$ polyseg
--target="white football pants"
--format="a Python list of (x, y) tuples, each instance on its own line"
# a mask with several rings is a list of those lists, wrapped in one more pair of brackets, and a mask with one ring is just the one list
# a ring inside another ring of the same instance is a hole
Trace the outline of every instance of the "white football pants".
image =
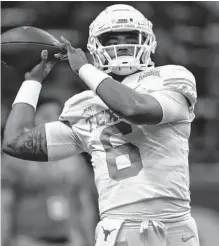
[(156, 221), (143, 221), (142, 223), (138, 222), (126, 223), (126, 221), (116, 220), (112, 219), (107, 219), (100, 222), (97, 227), (96, 232), (96, 242), (95, 246), (200, 246), (199, 241), (197, 227), (194, 219), (191, 216), (190, 218), (180, 222), (163, 223)]

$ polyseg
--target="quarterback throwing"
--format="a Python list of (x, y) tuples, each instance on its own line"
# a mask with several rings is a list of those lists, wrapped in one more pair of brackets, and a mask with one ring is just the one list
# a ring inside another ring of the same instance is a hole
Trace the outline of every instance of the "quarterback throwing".
[[(72, 69), (87, 85), (90, 89), (74, 96), (66, 102), (58, 121), (38, 126), (34, 128), (32, 123), (41, 87), (42, 82), (52, 68), (51, 63), (47, 63), (47, 50), (41, 53), (42, 61), (29, 73), (19, 90), (5, 128), (3, 147), (5, 153), (18, 158), (40, 161), (54, 161), (83, 152), (91, 154), (96, 186), (99, 194), (99, 207), (101, 220), (98, 224), (96, 230), (96, 245), (122, 246), (198, 246), (199, 242), (196, 224), (190, 213), (190, 202), (188, 156), (189, 150), (188, 144), (192, 122), (194, 118), (194, 108), (197, 96), (195, 79), (192, 73), (183, 66), (173, 65), (166, 65), (156, 68), (150, 57), (155, 51), (157, 43), (152, 27), (152, 23), (142, 15), (139, 11), (128, 5), (112, 5), (98, 15), (90, 26), (89, 38), (87, 47), (93, 58), (95, 64), (89, 64), (83, 51), (72, 47), (69, 41), (62, 37), (61, 47), (67, 50), (67, 58)], [(57, 53), (56, 58), (64, 59), (63, 55)]]

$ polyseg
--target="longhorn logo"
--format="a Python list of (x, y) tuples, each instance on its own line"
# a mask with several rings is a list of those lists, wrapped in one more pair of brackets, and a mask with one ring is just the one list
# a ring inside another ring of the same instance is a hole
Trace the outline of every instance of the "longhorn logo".
[(110, 235), (112, 231), (117, 230), (115, 229), (110, 230), (106, 229), (102, 226), (102, 227), (104, 234), (105, 238), (104, 236), (104, 241), (107, 241), (108, 236)]

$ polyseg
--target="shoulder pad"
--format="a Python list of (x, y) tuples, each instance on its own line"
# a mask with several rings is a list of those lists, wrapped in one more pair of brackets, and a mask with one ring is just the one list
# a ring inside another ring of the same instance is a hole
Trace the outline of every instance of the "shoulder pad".
[(193, 106), (194, 106), (196, 102), (197, 96), (196, 83), (194, 75), (188, 70), (185, 67), (176, 65), (166, 65), (168, 66), (163, 66), (159, 68), (160, 70), (160, 74), (164, 81), (163, 85), (165, 89), (177, 91), (181, 93), (190, 101), (192, 107)]

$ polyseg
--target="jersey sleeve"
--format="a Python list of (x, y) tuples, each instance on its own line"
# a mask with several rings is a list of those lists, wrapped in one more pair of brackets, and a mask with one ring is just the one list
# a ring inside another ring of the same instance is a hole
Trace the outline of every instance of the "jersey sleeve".
[(73, 155), (75, 155), (80, 153), (84, 151), (80, 140), (76, 133), (74, 132), (73, 128), (63, 122), (57, 121), (56, 122), (52, 122), (48, 123), (45, 124), (46, 132), (47, 146), (48, 156), (48, 160), (50, 161), (54, 161), (64, 159)]
[(139, 82), (139, 89), (137, 89), (140, 93), (144, 93), (149, 94), (155, 98), (159, 103), (162, 109), (163, 113), (163, 118), (160, 124), (164, 123), (180, 121), (184, 121), (191, 122), (194, 118), (194, 108), (197, 98), (196, 83), (195, 78), (192, 73), (183, 66), (171, 65), (165, 66), (153, 69), (150, 73), (150, 76), (142, 76)]
[(194, 118), (194, 113), (189, 110), (188, 103), (186, 99), (181, 93), (174, 91), (168, 91), (162, 90), (164, 91), (158, 91), (150, 93), (150, 95), (154, 97), (159, 103), (162, 109), (163, 113), (162, 121), (158, 124), (161, 124), (173, 122), (191, 122)]
[(194, 75), (188, 70), (185, 67), (181, 66), (173, 65), (169, 65), (164, 67), (164, 68), (160, 70), (161, 76), (163, 79), (163, 88), (164, 90), (168, 90), (175, 91), (180, 93), (185, 97), (187, 98), (190, 103), (190, 107), (193, 109), (197, 99), (196, 81)]
[(141, 76), (139, 82), (140, 90), (144, 93), (149, 93), (155, 91), (163, 90), (168, 91), (173, 91), (181, 93), (189, 102), (189, 106), (190, 110), (194, 110), (195, 102), (196, 104), (197, 98), (196, 82), (195, 78), (191, 72), (184, 67), (183, 66), (171, 65), (167, 65), (157, 68), (153, 69), (150, 76), (142, 77)]

